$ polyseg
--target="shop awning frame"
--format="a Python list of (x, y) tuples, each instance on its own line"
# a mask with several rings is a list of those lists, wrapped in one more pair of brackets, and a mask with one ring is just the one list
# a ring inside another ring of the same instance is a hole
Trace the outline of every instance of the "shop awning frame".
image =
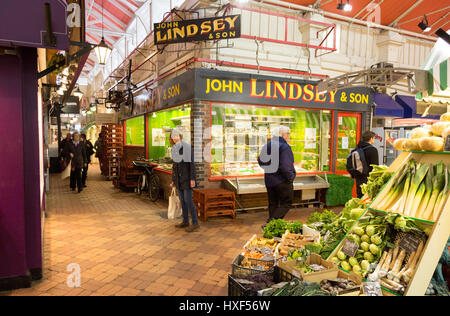
[(403, 118), (404, 116), (404, 108), (399, 104), (390, 96), (386, 94), (374, 94), (374, 101), (375, 105), (374, 116), (388, 117), (392, 117)]

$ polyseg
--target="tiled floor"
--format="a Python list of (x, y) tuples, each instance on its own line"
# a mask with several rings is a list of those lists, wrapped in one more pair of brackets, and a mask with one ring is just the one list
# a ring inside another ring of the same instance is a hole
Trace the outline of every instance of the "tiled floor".
[[(160, 215), (168, 208), (164, 202), (153, 203), (132, 193), (126, 193), (113, 188), (111, 182), (105, 181), (99, 173), (98, 165), (91, 165), (87, 187), (80, 195), (69, 190), (68, 180), (61, 180), (59, 175), (52, 175), (50, 192), (47, 196), (47, 207), (48, 217), (45, 224), (44, 243), (44, 277), (42, 281), (34, 282), (32, 288), (0, 293), (0, 295), (126, 295), (227, 295), (227, 276), (231, 271), (231, 261), (240, 251), (245, 242), (254, 234), (261, 232), (261, 227), (267, 216), (266, 212), (246, 213), (239, 213), (235, 220), (226, 217), (210, 218), (207, 223), (201, 223), (200, 231), (190, 234), (173, 227), (179, 221), (165, 219)], [(71, 288), (66, 284), (70, 274), (67, 269), (73, 262), (81, 267), (81, 288)], [(303, 220), (311, 213), (312, 209), (292, 210), (286, 218)]]

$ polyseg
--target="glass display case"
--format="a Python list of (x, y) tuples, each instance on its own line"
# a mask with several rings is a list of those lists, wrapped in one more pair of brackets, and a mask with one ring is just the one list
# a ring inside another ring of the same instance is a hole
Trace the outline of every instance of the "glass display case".
[(170, 133), (174, 128), (178, 128), (182, 134), (182, 140), (187, 143), (191, 144), (191, 121), (190, 117), (191, 111), (190, 103), (177, 107), (148, 114), (148, 154), (148, 158), (153, 162), (157, 163), (159, 169), (171, 171), (172, 167)]
[(211, 177), (227, 177), (264, 175), (263, 169), (258, 166), (257, 159), (261, 149), (271, 137), (273, 128), (282, 125), (290, 127), (291, 131), (290, 144), (294, 153), (295, 169), (299, 173), (330, 171), (331, 151), (331, 111), (304, 109), (296, 109), (281, 107), (252, 106), (236, 104), (212, 104), (211, 145)]

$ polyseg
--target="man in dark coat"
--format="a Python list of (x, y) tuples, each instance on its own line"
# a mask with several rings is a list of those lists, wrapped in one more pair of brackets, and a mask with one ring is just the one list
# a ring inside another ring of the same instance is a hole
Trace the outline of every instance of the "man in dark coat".
[(272, 139), (264, 146), (258, 159), (258, 163), (265, 171), (264, 177), (268, 195), (269, 205), (269, 217), (268, 222), (274, 219), (283, 219), (292, 206), (294, 189), (293, 182), (296, 176), (296, 171), (294, 167), (294, 158), (292, 150), (288, 143), (290, 135), (290, 128), (285, 126), (280, 126), (279, 128), (275, 128), (272, 133)]
[(84, 144), (80, 139), (80, 134), (74, 133), (73, 137), (73, 141), (67, 144), (66, 153), (67, 151), (72, 159), (70, 179), (70, 186), (73, 192), (78, 187), (78, 193), (82, 193), (81, 192), (83, 188), (82, 183), (82, 175), (81, 173), (83, 168), (87, 166), (87, 159), (86, 148)]
[[(379, 161), (378, 150), (373, 146), (375, 139), (376, 134), (371, 131), (365, 131), (362, 136), (362, 140), (358, 143), (357, 147), (363, 150), (367, 166), (368, 166), (368, 173), (370, 173), (373, 169), (372, 165), (378, 165)], [(358, 198), (364, 197), (361, 189), (361, 185), (368, 182), (368, 174), (364, 174), (365, 175), (355, 177), (356, 184), (357, 188), (357, 194)]]
[(94, 147), (92, 143), (87, 139), (86, 134), (81, 134), (81, 140), (84, 144), (86, 149), (86, 154), (87, 158), (86, 167), (83, 167), (82, 172), (82, 184), (83, 188), (86, 187), (86, 182), (88, 171), (89, 165), (91, 162), (91, 157), (94, 153)]
[[(183, 218), (183, 222), (175, 226), (178, 228), (185, 228), (187, 232), (197, 231), (199, 229), (199, 225), (197, 217), (197, 212), (193, 200), (193, 193), (192, 189), (196, 186), (195, 180), (196, 176), (195, 170), (194, 157), (191, 146), (185, 142), (181, 141), (181, 134), (178, 130), (174, 129), (171, 134), (171, 138), (174, 144), (172, 151), (173, 166), (172, 175), (172, 187), (176, 187), (182, 208)], [(189, 214), (191, 215), (192, 221), (192, 225), (189, 227)]]

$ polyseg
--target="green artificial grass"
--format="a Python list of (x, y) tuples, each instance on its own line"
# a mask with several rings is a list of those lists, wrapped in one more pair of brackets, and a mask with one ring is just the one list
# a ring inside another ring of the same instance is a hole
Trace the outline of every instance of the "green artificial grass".
[(352, 178), (339, 175), (331, 174), (327, 176), (330, 187), (326, 193), (326, 206), (330, 207), (343, 205), (352, 198), (353, 187), (354, 185), (354, 181)]

